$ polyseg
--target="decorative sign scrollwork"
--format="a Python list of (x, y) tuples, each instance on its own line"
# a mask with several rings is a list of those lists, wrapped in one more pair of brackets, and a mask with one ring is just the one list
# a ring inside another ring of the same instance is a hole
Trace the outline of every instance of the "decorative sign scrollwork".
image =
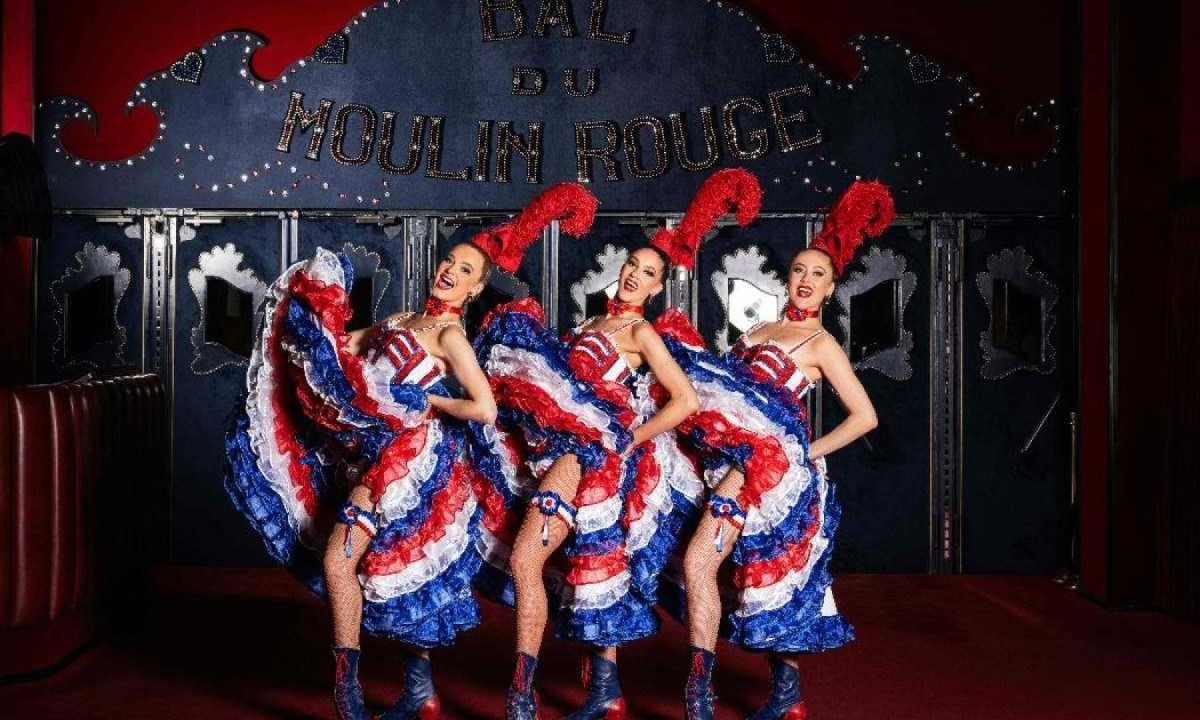
[(751, 247), (738, 250), (723, 258), (721, 268), (712, 274), (713, 287), (722, 304), (726, 321), (716, 335), (715, 344), (718, 352), (726, 352), (733, 344), (739, 335), (760, 322), (778, 320), (787, 301), (787, 288), (775, 272), (766, 269), (767, 259), (757, 247)]
[(75, 265), (67, 268), (61, 276), (51, 283), (50, 289), (57, 332), (52, 351), (54, 361), (64, 365), (81, 365), (91, 368), (122, 365), (128, 330), (119, 321), (117, 310), (131, 282), (131, 271), (122, 265), (120, 253), (103, 246), (88, 242), (74, 255)]
[(188, 281), (199, 307), (197, 324), (192, 329), (190, 335), (193, 348), (192, 371), (199, 375), (211, 374), (227, 366), (243, 366), (247, 364), (254, 332), (261, 319), (261, 304), (268, 286), (250, 269), (240, 267), (245, 257), (231, 242), (223, 246), (216, 246), (199, 255), (196, 266), (188, 271)]
[[(608, 212), (643, 212), (649, 208), (683, 208), (696, 187), (696, 172), (743, 162), (773, 187), (763, 206), (770, 213), (818, 212), (857, 175), (885, 180), (908, 207), (961, 212), (1040, 214), (1057, 211), (1065, 128), (1061, 104), (1050, 99), (1022, 110), (1017, 122), (1048, 129), (1040, 157), (1019, 163), (974, 158), (956, 139), (954, 119), (985, 100), (967, 80), (890, 36), (858, 36), (851, 41), (862, 70), (848, 83), (798, 53), (782, 34), (768, 31), (733, 0), (643, 0), (639, 2), (538, 2), (503, 1), (386, 0), (354, 14), (308, 55), (267, 78), (258, 76), (255, 59), (266, 39), (244, 31), (221, 32), (168, 67), (140, 78), (124, 109), (154, 114), (156, 131), (153, 142), (130, 155), (102, 161), (77, 156), (67, 130), (80, 122), (103, 126), (109, 120), (78, 99), (60, 96), (40, 102), (36, 117), (39, 152), (59, 208), (321, 209), (410, 211), (414, 208), (472, 212), (481, 208), (518, 208), (531, 197), (523, 186), (570, 177), (593, 183)], [(738, 60), (690, 64), (686, 83), (679, 80), (679, 59), (695, 56), (698, 27), (708, 56)], [(883, 114), (895, 132), (875, 133), (872, 118)]]
[[(354, 269), (355, 285), (351, 290), (351, 302), (355, 314), (348, 329), (358, 329), (372, 325), (379, 319), (379, 307), (391, 282), (391, 273), (382, 267), (382, 259), (380, 254), (369, 249), (365, 246), (357, 245), (348, 242), (343, 245), (343, 252)], [(369, 291), (369, 297), (359, 294), (364, 290)]]
[(899, 382), (910, 379), (913, 373), (910, 354), (914, 346), (913, 332), (903, 326), (905, 311), (916, 289), (917, 275), (907, 269), (906, 258), (891, 250), (875, 247), (860, 259), (866, 270), (852, 273), (839, 283), (835, 294), (840, 310), (837, 320), (843, 331), (843, 348), (851, 359), (856, 370), (873, 369)]
[(980, 372), (984, 379), (999, 380), (1022, 369), (1049, 375), (1056, 369), (1056, 353), (1050, 338), (1057, 319), (1053, 311), (1058, 299), (1058, 288), (1040, 272), (1031, 271), (1033, 260), (1023, 247), (1018, 246), (992, 255), (987, 260), (987, 271), (976, 273), (976, 284), (990, 316), (988, 329), (980, 333), (980, 347), (985, 358)]
[(575, 324), (582, 324), (588, 317), (602, 312), (603, 302), (597, 308), (597, 302), (602, 296), (604, 301), (615, 296), (620, 272), (628, 257), (630, 251), (608, 243), (595, 258), (595, 269), (585, 273), (581, 279), (572, 285), (570, 291), (575, 308), (574, 319)]

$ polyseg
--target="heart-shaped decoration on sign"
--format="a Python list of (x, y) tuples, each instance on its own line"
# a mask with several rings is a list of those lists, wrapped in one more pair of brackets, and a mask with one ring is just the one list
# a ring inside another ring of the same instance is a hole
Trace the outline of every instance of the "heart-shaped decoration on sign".
[(938, 80), (942, 75), (942, 67), (924, 55), (914, 54), (909, 57), (908, 64), (910, 74), (915, 84), (922, 84), (932, 82)]
[(198, 84), (203, 69), (204, 61), (203, 57), (200, 53), (193, 51), (188, 53), (181, 59), (173, 63), (170, 67), (170, 73), (173, 78), (180, 81), (189, 83)]
[(797, 53), (794, 47), (786, 41), (782, 35), (775, 33), (763, 33), (762, 36), (767, 63), (785, 63), (793, 61), (796, 57)]
[(329, 37), (322, 45), (318, 46), (314, 52), (314, 59), (321, 63), (330, 64), (345, 64), (347, 60), (348, 50), (348, 37), (344, 34), (339, 32)]

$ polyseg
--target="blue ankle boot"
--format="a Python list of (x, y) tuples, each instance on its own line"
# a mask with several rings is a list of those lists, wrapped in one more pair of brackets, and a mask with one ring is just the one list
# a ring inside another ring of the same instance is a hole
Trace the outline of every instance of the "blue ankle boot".
[(711, 686), (712, 678), (712, 672), (715, 656), (713, 652), (695, 646), (690, 647), (691, 661), (687, 683), (685, 687), (685, 720), (713, 720), (713, 713), (714, 697)]
[(536, 694), (532, 689), (533, 677), (537, 664), (537, 659), (526, 653), (518, 652), (513, 679), (507, 694), (505, 716), (507, 720), (538, 720), (538, 702)]
[(334, 704), (339, 720), (368, 720), (362, 688), (358, 680), (358, 665), (360, 650), (352, 648), (332, 648), (335, 661), (335, 673)]
[(765, 704), (750, 716), (749, 720), (804, 720), (807, 716), (806, 706), (802, 694), (799, 672), (797, 668), (785, 662), (777, 655), (772, 654), (769, 660), (772, 676), (771, 692)]
[(620, 689), (617, 664), (609, 661), (598, 654), (593, 654), (585, 659), (583, 678), (584, 685), (588, 690), (588, 696), (585, 704), (573, 713), (567, 716), (563, 720), (623, 720), (626, 714), (626, 704)]
[(388, 711), (378, 717), (378, 720), (437, 720), (440, 714), (440, 700), (436, 694), (431, 675), (431, 664), (429, 659), (416, 656), (408, 656), (404, 663), (404, 685), (400, 697)]

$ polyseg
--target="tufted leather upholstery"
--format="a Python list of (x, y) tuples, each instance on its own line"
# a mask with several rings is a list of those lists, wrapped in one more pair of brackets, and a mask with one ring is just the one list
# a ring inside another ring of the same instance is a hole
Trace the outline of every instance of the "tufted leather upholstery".
[(148, 508), (158, 500), (154, 488), (166, 488), (166, 420), (163, 390), (157, 376), (145, 375), (108, 380), (0, 390), (0, 676), (29, 672), (56, 663), (91, 639), (114, 609), (121, 606), (139, 573), (160, 556), (147, 550), (154, 527), (142, 524), (139, 497), (149, 496)]

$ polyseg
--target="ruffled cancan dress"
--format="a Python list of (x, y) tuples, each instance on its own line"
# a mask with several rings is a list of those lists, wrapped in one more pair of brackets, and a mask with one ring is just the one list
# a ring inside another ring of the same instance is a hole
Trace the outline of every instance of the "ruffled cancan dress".
[(703, 489), (695, 466), (667, 433), (624, 456), (635, 429), (666, 399), (649, 372), (632, 372), (608, 333), (576, 329), (561, 341), (545, 325), (541, 306), (529, 299), (503, 305), (488, 316), (476, 342), (477, 355), (491, 382), (499, 410), (497, 425), (475, 435), (476, 490), (485, 508), (479, 543), (484, 562), (478, 585), (487, 595), (512, 605), (514, 597), (509, 565), (512, 544), (525, 513), (539, 511), (529, 505), (543, 475), (559, 457), (573, 453), (580, 463), (582, 476), (575, 500), (575, 529), (565, 544), (566, 569), (547, 566), (546, 583), (558, 608), (556, 630), (558, 636), (610, 647), (651, 635), (659, 625), (654, 610), (658, 577), (680, 536), (674, 518), (688, 515), (680, 507), (698, 503)]
[[(838, 612), (833, 596), (828, 565), (841, 512), (822, 461), (813, 462), (809, 456), (810, 433), (805, 398), (815, 385), (793, 361), (786, 350), (771, 342), (751, 346), (741, 340), (722, 358), (705, 351), (697, 333), (692, 340), (668, 345), (696, 389), (701, 409), (682, 424), (677, 431), (700, 456), (709, 486), (716, 486), (732, 466), (742, 469), (746, 482), (734, 500), (744, 514), (744, 527), (732, 550), (732, 587), (723, 587), (723, 634), (742, 647), (786, 653), (816, 652), (837, 647), (853, 639), (853, 628)], [(708, 507), (705, 512), (729, 512), (731, 507)]]
[(378, 327), (369, 335), (365, 357), (347, 352), (345, 326), (351, 315), (349, 292), (354, 280), (352, 266), (343, 258), (320, 248), (313, 259), (294, 265), (270, 286), (247, 377), (247, 396), (226, 439), (228, 466), (225, 485), (232, 500), (265, 542), (267, 551), (316, 593), (323, 594), (322, 560), (326, 541), (342, 542), (338, 515), (354, 485), (367, 485), (376, 503), (377, 531), (358, 567), (364, 597), (363, 628), (369, 633), (420, 647), (449, 645), (460, 631), (476, 626), (481, 618), (470, 586), (481, 562), (474, 547), (480, 513), (465, 462), (466, 427), (429, 411), (427, 393), (447, 394), (445, 372), (409, 331), (393, 323)]

